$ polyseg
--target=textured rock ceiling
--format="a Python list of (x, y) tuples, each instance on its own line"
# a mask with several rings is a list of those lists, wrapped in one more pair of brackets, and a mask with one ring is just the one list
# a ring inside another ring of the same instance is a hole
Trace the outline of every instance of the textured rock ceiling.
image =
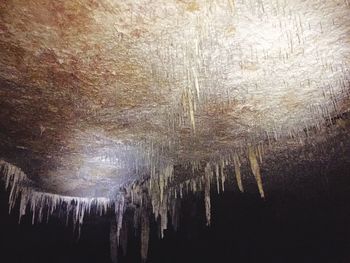
[(41, 180), (51, 191), (66, 192), (82, 186), (88, 188), (97, 184), (105, 190), (135, 179), (135, 174), (146, 173), (155, 165), (216, 160), (228, 154), (245, 150), (249, 144), (256, 145), (271, 139), (296, 138), (311, 128), (320, 131), (324, 122), (349, 110), (350, 26), (350, 3), (346, 0), (321, 1), (283, 0), (196, 1), (150, 0), (133, 1), (95, 0), (46, 1), (42, 0), (2, 0), (0, 4), (0, 142), (2, 158), (17, 164), (36, 180)]
[[(350, 128), (350, 0), (199, 0), (195, 1), (154, 0), (126, 1), (108, 0), (1, 0), (0, 5), (0, 173), (9, 192), (9, 211), (19, 203), (19, 218), (30, 214), (33, 223), (46, 221), (53, 215), (64, 218), (79, 230), (86, 214), (111, 215), (110, 243), (111, 260), (116, 263), (118, 246), (126, 247), (128, 227), (139, 229), (141, 256), (144, 263), (147, 257), (150, 228), (150, 215), (155, 216), (162, 237), (170, 221), (176, 230), (179, 215), (179, 199), (188, 191), (203, 192), (207, 225), (211, 222), (211, 194), (214, 188), (218, 193), (229, 186), (236, 190), (259, 194), (263, 197), (281, 181), (290, 188), (303, 181), (304, 174), (291, 174), (312, 167), (328, 168), (331, 163), (349, 162)], [(132, 218), (125, 212), (132, 211)]]

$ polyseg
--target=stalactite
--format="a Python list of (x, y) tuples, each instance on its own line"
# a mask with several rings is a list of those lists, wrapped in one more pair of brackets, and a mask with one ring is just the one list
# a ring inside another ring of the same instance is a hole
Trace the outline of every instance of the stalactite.
[(159, 212), (160, 218), (160, 235), (162, 239), (164, 236), (164, 230), (168, 229), (167, 228), (168, 222), (168, 197), (169, 196), (165, 195), (161, 204), (160, 209), (160, 214)]
[(252, 172), (254, 176), (258, 186), (259, 192), (261, 197), (264, 198), (265, 196), (263, 188), (261, 175), (260, 173), (260, 169), (256, 156), (255, 152), (253, 147), (249, 145), (248, 148), (248, 155)]
[(216, 180), (217, 192), (219, 195), (220, 191), (220, 187), (219, 178), (220, 177), (219, 172), (219, 165), (217, 162), (215, 165), (215, 172)]
[(194, 178), (193, 180), (192, 178), (191, 183), (191, 190), (193, 193), (197, 192), (197, 184)]
[(160, 203), (164, 202), (163, 201), (163, 198), (165, 185), (165, 181), (164, 174), (160, 173), (159, 174), (159, 193)]
[(240, 170), (241, 164), (239, 160), (239, 158), (236, 152), (233, 157), (235, 173), (236, 179), (238, 186), (239, 190), (242, 192), (244, 192), (243, 184), (242, 181), (241, 172)]
[(195, 116), (194, 114), (196, 109), (195, 100), (195, 99), (192, 94), (192, 90), (188, 87), (185, 87), (182, 94), (181, 101), (184, 113), (188, 114), (191, 124), (193, 131), (195, 131)]
[(197, 99), (199, 99), (200, 91), (198, 79), (197, 74), (194, 68), (192, 66), (192, 71), (194, 80), (195, 88), (197, 96)]
[(212, 173), (211, 167), (210, 167), (209, 163), (207, 163), (205, 169), (205, 190), (204, 197), (206, 216), (206, 221), (207, 225), (210, 225), (211, 219), (211, 207), (210, 192), (210, 188)]
[(224, 169), (225, 163), (226, 162), (222, 161), (220, 163), (220, 170), (221, 178), (222, 190), (224, 193), (225, 189), (225, 182), (226, 178), (224, 173)]
[(117, 241), (119, 245), (120, 237), (120, 232), (123, 224), (123, 220), (125, 205), (125, 201), (124, 196), (121, 196), (118, 201), (118, 202), (115, 203), (115, 206), (117, 206), (115, 213), (116, 214), (117, 230)]
[(195, 131), (196, 127), (195, 126), (195, 118), (194, 114), (195, 110), (195, 102), (193, 97), (190, 91), (189, 90), (188, 96), (188, 100), (189, 110), (190, 118), (192, 126), (193, 131)]
[(257, 154), (259, 158), (260, 163), (262, 164), (263, 160), (263, 153), (262, 144), (259, 143), (256, 148), (257, 148)]

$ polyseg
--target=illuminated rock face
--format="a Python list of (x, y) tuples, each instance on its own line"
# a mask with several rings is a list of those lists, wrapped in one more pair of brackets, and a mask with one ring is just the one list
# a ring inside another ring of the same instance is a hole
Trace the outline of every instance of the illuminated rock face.
[[(20, 187), (31, 191), (29, 195), (33, 203), (54, 207), (61, 203), (73, 202), (72, 209), (78, 211), (74, 220), (79, 222), (94, 201), (101, 197), (101, 209), (114, 208), (117, 216), (117, 225), (111, 228), (114, 236), (120, 234), (122, 207), (114, 202), (121, 195), (128, 202), (140, 204), (145, 198), (150, 200), (146, 208), (161, 218), (160, 222), (161, 236), (167, 225), (167, 213), (173, 210), (174, 200), (188, 190), (204, 192), (207, 221), (210, 224), (210, 184), (216, 183), (217, 192), (224, 191), (230, 168), (240, 191), (246, 190), (242, 181), (241, 166), (250, 167), (261, 196), (265, 195), (260, 167), (266, 155), (271, 155), (284, 149), (301, 147), (307, 137), (313, 136), (316, 142), (327, 140), (327, 128), (335, 123), (335, 130), (349, 130), (348, 121), (338, 117), (349, 111), (350, 27), (350, 5), (348, 0), (321, 1), (317, 0), (189, 1), (121, 1), (111, 0), (59, 1), (49, 2), (42, 0), (25, 1), (7, 0), (0, 3), (0, 158), (4, 160), (3, 164), (15, 164), (26, 172), (26, 177), (36, 188)], [(144, 219), (142, 254), (144, 259), (147, 255), (149, 222)], [(46, 204), (46, 196), (53, 200)]]
[(44, 164), (40, 172), (45, 176), (51, 170), (79, 170), (88, 159), (108, 156), (116, 147), (114, 143), (133, 146), (142, 153), (150, 153), (150, 148), (160, 151), (162, 157), (173, 162), (207, 160), (212, 157), (267, 138), (288, 135), (319, 124), (324, 120), (348, 109), (348, 88), (350, 49), (349, 31), (350, 23), (350, 7), (346, 1), (166, 1), (57, 1), (51, 4), (44, 1), (6, 1), (1, 4), (0, 64), (2, 144), (19, 151), (29, 151), (34, 161), (41, 160)]

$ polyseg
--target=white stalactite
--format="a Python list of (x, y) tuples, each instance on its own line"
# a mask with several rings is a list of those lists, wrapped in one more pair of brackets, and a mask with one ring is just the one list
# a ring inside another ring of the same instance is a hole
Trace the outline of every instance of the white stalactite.
[(235, 173), (236, 179), (238, 186), (239, 190), (242, 192), (244, 192), (243, 184), (242, 181), (241, 172), (240, 170), (241, 164), (239, 160), (239, 158), (237, 154), (238, 153), (235, 153), (233, 158), (234, 164)]

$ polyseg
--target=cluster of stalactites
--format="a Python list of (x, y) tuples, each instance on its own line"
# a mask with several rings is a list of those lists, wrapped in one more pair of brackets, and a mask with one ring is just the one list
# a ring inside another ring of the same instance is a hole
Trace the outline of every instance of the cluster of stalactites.
[[(29, 210), (32, 215), (32, 224), (44, 222), (48, 221), (50, 216), (59, 209), (59, 214), (64, 214), (66, 218), (66, 224), (68, 224), (70, 218), (72, 218), (73, 226), (75, 230), (77, 226), (80, 234), (80, 227), (82, 226), (85, 214), (93, 213), (99, 215), (104, 215), (113, 204), (109, 198), (100, 197), (96, 198), (80, 197), (66, 196), (38, 191), (33, 187), (33, 183), (31, 181), (21, 169), (5, 161), (1, 160), (0, 163), (0, 170), (4, 177), (6, 189), (8, 189), (10, 193), (9, 198), (9, 213), (13, 209), (17, 201), (19, 200), (19, 222), (26, 213)], [(120, 206), (119, 203), (115, 202), (115, 206)]]
[(5, 184), (6, 190), (10, 190), (9, 199), (9, 212), (11, 212), (22, 189), (18, 186), (26, 180), (26, 176), (22, 171), (21, 169), (5, 161), (1, 160), (0, 161), (0, 170), (2, 173), (4, 177)]
[[(6, 188), (10, 190), (9, 202), (10, 212), (18, 199), (20, 200), (19, 219), (26, 214), (28, 207), (32, 215), (32, 223), (47, 221), (52, 214), (57, 211), (66, 216), (66, 225), (71, 217), (75, 229), (77, 225), (79, 233), (85, 215), (92, 213), (102, 215), (106, 214), (109, 210), (113, 211), (115, 216), (111, 223), (110, 235), (111, 253), (112, 260), (116, 262), (118, 247), (122, 245), (125, 251), (127, 237), (120, 240), (122, 233), (126, 234), (126, 225), (123, 219), (124, 212), (129, 204), (138, 204), (134, 208), (134, 228), (140, 228), (141, 256), (142, 262), (147, 259), (150, 228), (150, 211), (154, 214), (155, 220), (159, 222), (159, 231), (161, 239), (168, 226), (168, 219), (170, 215), (172, 226), (177, 230), (178, 218), (178, 208), (179, 200), (186, 193), (204, 192), (205, 213), (207, 225), (211, 223), (211, 185), (214, 184), (218, 193), (223, 192), (229, 175), (227, 167), (230, 166), (234, 168), (234, 176), (236, 180), (238, 189), (242, 192), (244, 191), (241, 170), (242, 154), (234, 153), (223, 159), (207, 162), (204, 167), (204, 173), (200, 176), (196, 176), (178, 183), (174, 184), (174, 164), (168, 164), (160, 166), (150, 165), (150, 178), (141, 184), (136, 182), (126, 189), (126, 195), (119, 195), (113, 200), (106, 198), (71, 197), (41, 192), (32, 187), (30, 181), (21, 169), (4, 161), (0, 161), (0, 170), (4, 176)], [(262, 198), (265, 197), (259, 165), (262, 161), (264, 150), (262, 143), (256, 147), (248, 146), (246, 157), (249, 161), (252, 173), (257, 183), (259, 192)], [(200, 162), (191, 163), (193, 173), (203, 171)]]
[[(160, 237), (164, 237), (164, 230), (166, 230), (168, 225), (168, 217), (170, 214), (172, 223), (175, 229), (177, 222), (175, 219), (177, 214), (176, 210), (176, 201), (186, 193), (190, 192), (194, 193), (199, 191), (204, 193), (204, 200), (207, 225), (210, 225), (211, 217), (211, 207), (210, 196), (212, 184), (216, 184), (216, 189), (218, 193), (225, 191), (225, 185), (230, 174), (227, 168), (229, 166), (234, 168), (234, 177), (237, 183), (238, 190), (244, 192), (241, 170), (241, 164), (242, 156), (236, 152), (227, 157), (216, 161), (206, 162), (204, 169), (204, 173), (200, 176), (195, 176), (186, 180), (172, 184), (174, 177), (174, 167), (172, 164), (164, 165), (158, 171), (154, 165), (150, 172), (149, 183), (144, 184), (146, 187), (147, 197), (142, 194), (145, 189), (136, 184), (132, 185), (130, 191), (131, 201), (137, 203), (147, 203), (144, 199), (149, 198), (151, 203), (151, 208), (157, 222), (158, 219), (160, 230)], [(261, 164), (263, 160), (264, 150), (264, 144), (260, 143), (255, 147), (249, 145), (246, 154), (246, 158), (256, 181), (258, 190), (261, 197), (265, 197), (259, 163)], [(193, 172), (201, 170), (200, 163), (194, 161), (191, 165)], [(142, 220), (137, 221), (142, 223)], [(140, 215), (143, 213), (137, 213)]]

